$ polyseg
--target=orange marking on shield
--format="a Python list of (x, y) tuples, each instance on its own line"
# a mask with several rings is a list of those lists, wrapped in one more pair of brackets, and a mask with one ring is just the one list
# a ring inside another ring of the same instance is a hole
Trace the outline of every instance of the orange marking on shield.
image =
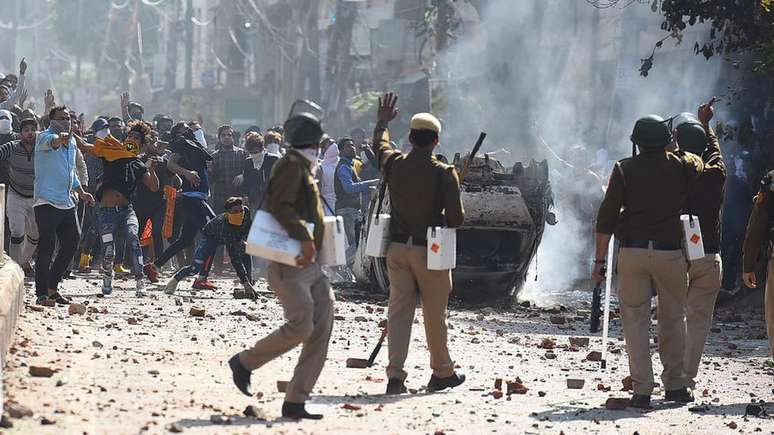
[(701, 238), (698, 234), (693, 234), (690, 240), (693, 243), (697, 245)]
[(439, 249), (440, 251), (440, 247), (437, 243), (433, 243), (430, 248), (433, 253), (438, 253)]

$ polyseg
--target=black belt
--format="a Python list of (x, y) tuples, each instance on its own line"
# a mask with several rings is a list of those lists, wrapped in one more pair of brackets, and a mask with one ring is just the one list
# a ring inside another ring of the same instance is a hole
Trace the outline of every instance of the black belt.
[(423, 239), (412, 238), (412, 236), (400, 235), (394, 235), (390, 238), (392, 242), (408, 244), (410, 240), (412, 245), (421, 246), (427, 246), (427, 240)]
[(675, 250), (679, 250), (683, 248), (680, 243), (675, 244), (675, 243), (655, 241), (651, 240), (621, 240), (619, 245), (623, 248), (633, 248), (648, 249), (668, 251)]

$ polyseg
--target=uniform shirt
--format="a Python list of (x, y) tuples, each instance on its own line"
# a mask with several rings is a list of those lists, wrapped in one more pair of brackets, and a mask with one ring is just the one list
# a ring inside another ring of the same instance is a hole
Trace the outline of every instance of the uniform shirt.
[(13, 141), (0, 146), (0, 160), (7, 161), (9, 168), (9, 180), (10, 188), (19, 195), (25, 198), (32, 198), (34, 194), (34, 181), (35, 177), (34, 156), (34, 145), (31, 152), (28, 153), (21, 141)]
[(243, 207), (244, 211), (244, 218), (241, 226), (235, 226), (228, 223), (227, 217), (225, 212), (218, 215), (212, 219), (203, 227), (202, 232), (207, 239), (220, 245), (222, 244), (229, 245), (246, 240), (251, 226), (251, 215), (248, 207)]
[(36, 173), (46, 175), (35, 177), (34, 188), (34, 206), (48, 204), (61, 209), (67, 209), (75, 207), (71, 192), (81, 186), (76, 173), (76, 152), (77, 148), (74, 136), (70, 138), (68, 144), (62, 145), (56, 149), (51, 148), (51, 143), (57, 135), (50, 128), (39, 133), (36, 140), (34, 160)]
[[(407, 154), (398, 154), (391, 163), (387, 180), (390, 194), (391, 214), (390, 232), (394, 235), (406, 237), (411, 236), (415, 240), (426, 240), (428, 226), (443, 226), (442, 212), (448, 227), (457, 227), (463, 224), (464, 213), (460, 195), (460, 186), (455, 167), (440, 163), (432, 153), (432, 148), (424, 149), (415, 148)], [(373, 151), (383, 172), (387, 161), (396, 152), (390, 144), (389, 132), (386, 127), (378, 125), (374, 131)]]
[(227, 149), (222, 147), (213, 154), (212, 168), (210, 174), (212, 176), (213, 190), (213, 198), (212, 205), (215, 210), (222, 211), (226, 200), (230, 197), (235, 196), (241, 196), (241, 187), (234, 187), (233, 182), (234, 178), (243, 173), (245, 160), (250, 156), (243, 148), (234, 147)]
[[(291, 238), (301, 241), (314, 240), (317, 251), (321, 249), (322, 240), (324, 235), (322, 202), (319, 198), (319, 191), (310, 171), (311, 163), (305, 157), (292, 148), (281, 158), (276, 162), (268, 186), (266, 202), (266, 209), (280, 224), (288, 233)], [(311, 235), (306, 227), (307, 223), (314, 223), (314, 231)]]
[(137, 185), (137, 183), (148, 171), (147, 167), (138, 157), (133, 158), (124, 158), (112, 161), (104, 161), (103, 179), (96, 193), (96, 199), (100, 201), (107, 187), (118, 192), (128, 200), (130, 199)]
[(742, 250), (743, 252), (743, 272), (748, 273), (754, 272), (760, 256), (762, 245), (771, 239), (771, 232), (774, 227), (771, 220), (773, 215), (771, 210), (774, 206), (774, 170), (764, 176), (760, 184), (760, 188), (753, 201), (753, 208), (750, 214)]
[(713, 130), (707, 126), (709, 146), (702, 156), (704, 163), (704, 170), (692, 186), (689, 202), (691, 213), (698, 216), (704, 239), (705, 250), (719, 252), (721, 237), (721, 229), (719, 221), (724, 195), (724, 187), (726, 179), (726, 168), (721, 154), (719, 141)]
[(620, 240), (649, 240), (667, 243), (679, 244), (683, 238), (679, 217), (686, 204), (689, 186), (702, 172), (704, 165), (699, 157), (689, 153), (682, 156), (661, 149), (659, 150), (645, 150), (639, 155), (619, 161), (614, 167), (605, 196), (598, 212), (596, 231), (603, 234), (614, 234)]

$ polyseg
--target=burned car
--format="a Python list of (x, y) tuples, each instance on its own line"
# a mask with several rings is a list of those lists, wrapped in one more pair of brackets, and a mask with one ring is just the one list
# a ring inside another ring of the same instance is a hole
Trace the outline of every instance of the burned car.
[[(552, 212), (553, 198), (548, 176), (548, 165), (546, 161), (537, 162), (533, 161), (526, 167), (519, 161), (509, 170), (495, 159), (485, 155), (475, 158), (461, 187), (461, 192), (465, 213), (464, 225), (457, 230), (457, 267), (453, 271), (453, 296), (466, 300), (484, 300), (515, 296), (524, 284), (529, 266), (535, 256), (547, 222), (552, 224), (556, 221)], [(377, 207), (378, 195), (373, 195), (361, 228), (360, 240), (354, 267), (354, 274), (359, 283), (371, 285), (384, 292), (390, 288), (385, 259), (366, 256), (365, 249), (371, 220)], [(454, 163), (460, 173), (464, 160), (455, 155)], [(386, 194), (382, 212), (389, 212), (389, 194)]]

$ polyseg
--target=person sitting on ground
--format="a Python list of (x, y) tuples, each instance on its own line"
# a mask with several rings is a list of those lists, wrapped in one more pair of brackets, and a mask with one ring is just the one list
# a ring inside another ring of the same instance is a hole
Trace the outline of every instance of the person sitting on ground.
[(215, 252), (220, 246), (225, 245), (230, 257), (232, 265), (244, 289), (244, 293), (235, 292), (235, 297), (255, 299), (255, 293), (251, 276), (251, 264), (250, 257), (245, 252), (245, 242), (252, 222), (249, 208), (243, 205), (243, 200), (237, 196), (226, 199), (224, 206), (225, 211), (209, 221), (202, 230), (192, 263), (178, 270), (166, 285), (165, 294), (174, 294), (180, 281), (195, 274), (199, 274), (198, 281), (206, 281), (210, 270)]

